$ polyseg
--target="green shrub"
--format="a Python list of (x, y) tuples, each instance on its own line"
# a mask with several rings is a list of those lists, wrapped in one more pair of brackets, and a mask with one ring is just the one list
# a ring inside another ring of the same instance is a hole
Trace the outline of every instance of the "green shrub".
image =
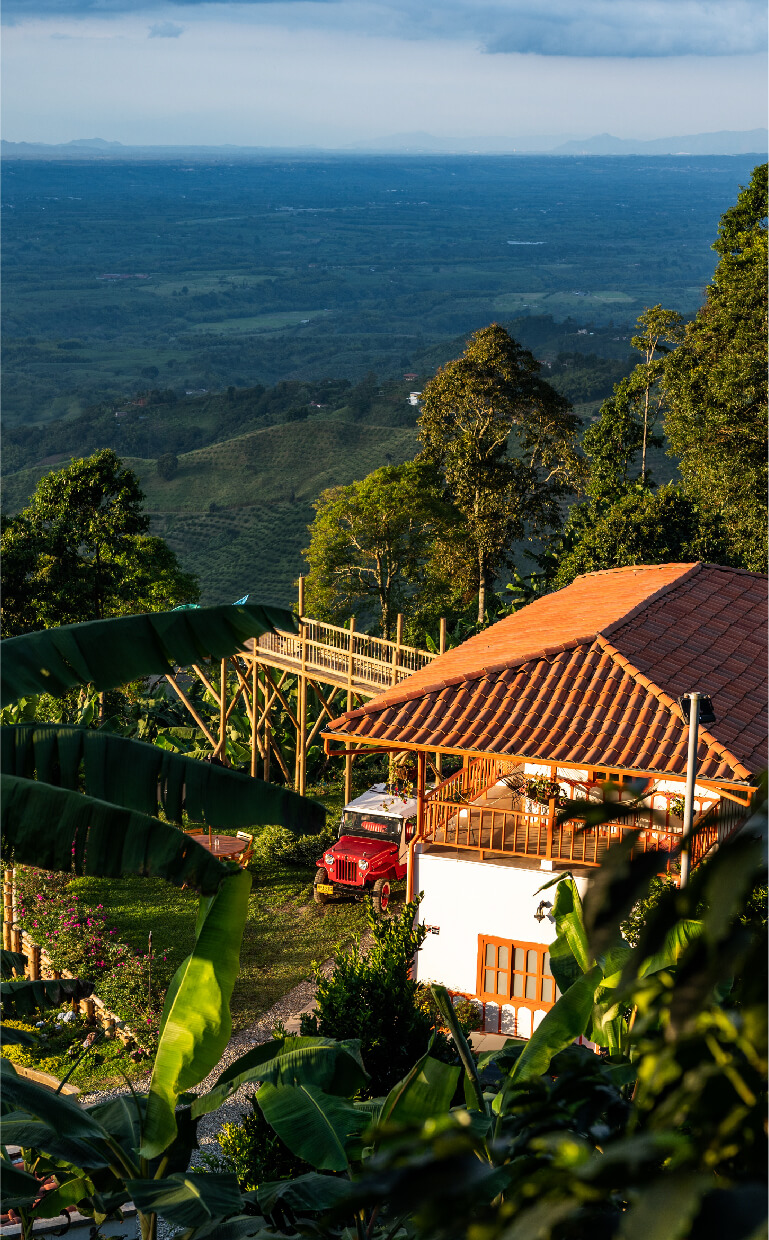
[(264, 1118), (252, 1094), (248, 1101), (250, 1109), (244, 1116), (241, 1123), (225, 1123), (217, 1138), (224, 1157), (216, 1169), (231, 1169), (236, 1175), (241, 1188), (245, 1191), (255, 1191), (261, 1184), (272, 1181), (290, 1179), (314, 1169), (295, 1156), (281, 1140)]
[(438, 1019), (430, 1004), (424, 1002), (424, 990), (410, 976), (415, 954), (426, 936), (425, 926), (414, 923), (421, 897), (406, 905), (400, 915), (383, 918), (376, 915), (370, 903), (368, 910), (368, 933), (373, 942), (366, 951), (357, 940), (350, 947), (337, 949), (332, 974), (327, 977), (315, 966), (317, 988), (315, 1013), (302, 1015), (301, 1033), (304, 1037), (317, 1035), (338, 1039), (360, 1039), (362, 1059), (371, 1078), (366, 1093), (374, 1097), (386, 1094), (427, 1050), (431, 1035), (435, 1032), (432, 1056), (453, 1063), (456, 1057), (452, 1041), (437, 1027)]
[(328, 846), (334, 842), (336, 835), (334, 828), (327, 825), (319, 834), (297, 836), (282, 826), (267, 826), (254, 841), (254, 859), (258, 862), (269, 864), (277, 863), (309, 867), (315, 867), (318, 858)]

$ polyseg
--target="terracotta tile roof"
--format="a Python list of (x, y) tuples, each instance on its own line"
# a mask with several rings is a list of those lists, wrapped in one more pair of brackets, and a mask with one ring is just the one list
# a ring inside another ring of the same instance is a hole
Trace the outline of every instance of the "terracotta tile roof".
[(700, 777), (742, 782), (766, 764), (766, 577), (707, 564), (640, 566), (586, 575), (479, 634), (357, 710), (329, 724), (327, 735), (397, 745), (512, 755), (575, 764), (683, 774), (686, 764), (687, 731), (675, 701), (685, 691), (700, 690), (712, 696), (717, 722), (700, 733)]

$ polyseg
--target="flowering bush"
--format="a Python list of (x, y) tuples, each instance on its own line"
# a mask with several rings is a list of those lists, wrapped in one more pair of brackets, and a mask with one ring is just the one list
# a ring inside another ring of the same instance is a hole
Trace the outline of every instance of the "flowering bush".
[(118, 939), (116, 929), (110, 928), (102, 905), (89, 906), (72, 890), (69, 877), (62, 873), (49, 873), (25, 866), (16, 868), (16, 885), (19, 922), (35, 941), (48, 952), (55, 967), (93, 981), (96, 994), (108, 1007), (129, 1024), (139, 1043), (148, 1051), (154, 1051), (157, 1044), (163, 997), (157, 986), (151, 987), (152, 976), (156, 976), (166, 960), (164, 951), (137, 953)]

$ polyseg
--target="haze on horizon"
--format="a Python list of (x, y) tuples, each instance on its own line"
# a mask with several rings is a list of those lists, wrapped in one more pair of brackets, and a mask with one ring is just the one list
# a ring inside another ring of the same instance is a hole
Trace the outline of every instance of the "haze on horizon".
[(440, 138), (467, 140), (483, 134), (509, 138), (583, 138), (608, 131), (617, 137), (640, 139), (763, 127), (766, 123), (766, 9), (759, 0), (584, 0), (577, 11), (571, 0), (450, 0), (429, 10), (416, 0), (174, 0), (160, 4), (136, 0), (5, 0), (3, 136), (12, 141), (56, 143), (96, 136), (130, 145), (355, 146), (418, 130)]

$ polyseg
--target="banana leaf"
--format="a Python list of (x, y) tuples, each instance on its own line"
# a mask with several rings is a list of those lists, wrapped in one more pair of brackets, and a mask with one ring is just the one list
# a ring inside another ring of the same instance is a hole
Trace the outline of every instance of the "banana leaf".
[(161, 1035), (151, 1080), (143, 1131), (142, 1157), (152, 1158), (166, 1150), (177, 1135), (176, 1105), (181, 1094), (199, 1084), (219, 1063), (231, 1033), (230, 998), (238, 972), (240, 946), (247, 913), (251, 879), (247, 872), (238, 870), (227, 878), (213, 899), (202, 901), (194, 950), (176, 972), (167, 991), (161, 1023)]
[(27, 963), (27, 956), (19, 952), (14, 952), (7, 949), (0, 949), (0, 978), (3, 980), (9, 980), (15, 973), (23, 975), (25, 967)]
[(223, 863), (173, 825), (71, 791), (10, 775), (1, 775), (0, 780), (1, 803), (2, 857), (41, 868), (90, 876), (115, 877), (131, 874), (163, 878), (179, 886), (186, 885), (208, 896), (216, 893), (223, 878), (234, 871), (233, 863)]
[(94, 983), (80, 978), (48, 980), (32, 980), (21, 978), (0, 982), (0, 1001), (3, 1017), (20, 1016), (36, 1012), (47, 1007), (58, 1007), (67, 1000), (85, 999), (90, 997), (94, 989)]
[(320, 1037), (289, 1037), (274, 1040), (256, 1047), (235, 1061), (218, 1079), (215, 1087), (192, 1103), (192, 1117), (199, 1117), (216, 1109), (244, 1084), (257, 1081), (283, 1085), (312, 1084), (330, 1093), (349, 1097), (365, 1086), (368, 1076), (362, 1064), (359, 1041), (341, 1041)]
[(200, 762), (154, 745), (107, 732), (68, 725), (19, 724), (0, 728), (0, 765), (5, 773), (73, 790), (80, 790), (82, 768), (85, 794), (154, 817), (160, 808), (172, 822), (181, 822), (184, 811), (191, 820), (215, 827), (236, 829), (254, 825), (279, 824), (297, 832), (310, 833), (322, 829), (325, 822), (325, 807), (292, 791), (210, 763)]
[(64, 1138), (102, 1141), (110, 1135), (87, 1110), (64, 1095), (55, 1093), (18, 1074), (12, 1064), (6, 1058), (0, 1058), (0, 1079), (2, 1086), (3, 1102), (23, 1111), (47, 1124), (57, 1136)]
[(162, 1180), (147, 1179), (127, 1180), (126, 1187), (138, 1209), (145, 1214), (156, 1213), (176, 1228), (190, 1229), (236, 1214), (242, 1209), (243, 1203), (236, 1176), (229, 1173), (208, 1174), (188, 1172), (184, 1174), (176, 1173)]
[(449, 1066), (426, 1054), (413, 1067), (404, 1079), (393, 1087), (384, 1102), (378, 1123), (411, 1124), (421, 1124), (433, 1116), (448, 1113), (461, 1071), (461, 1066)]
[(3, 1157), (0, 1161), (0, 1182), (2, 1186), (2, 1211), (30, 1207), (41, 1191), (40, 1182), (32, 1175), (21, 1168), (16, 1167), (8, 1160)]
[(503, 1091), (496, 1097), (494, 1107), (504, 1106), (510, 1087), (540, 1076), (548, 1070), (552, 1058), (576, 1039), (584, 1034), (591, 1021), (596, 993), (602, 982), (602, 974), (599, 966), (594, 966), (574, 983), (546, 1014), (518, 1057), (508, 1076)]
[(295, 1155), (319, 1170), (344, 1171), (349, 1165), (347, 1150), (369, 1124), (369, 1117), (363, 1112), (357, 1110), (349, 1100), (325, 1093), (319, 1088), (309, 1085), (274, 1085), (264, 1082), (256, 1093), (256, 1100), (265, 1118), (281, 1139)]
[(51, 628), (6, 639), (2, 643), (2, 666), (0, 670), (0, 707), (29, 695), (44, 693), (59, 695), (71, 687), (92, 684), (101, 692), (152, 674), (164, 675), (178, 666), (188, 666), (210, 657), (221, 660), (242, 650), (247, 640), (274, 629), (297, 632), (297, 619), (286, 609), (250, 603), (242, 606), (226, 605), (183, 611), (171, 611), (113, 618)]
[(347, 1199), (350, 1192), (350, 1183), (346, 1180), (311, 1172), (291, 1179), (262, 1183), (257, 1191), (257, 1200), (259, 1207), (266, 1216), (272, 1215), (276, 1208), (287, 1208), (292, 1214), (301, 1213), (317, 1213), (331, 1209)]
[(31, 1047), (35, 1047), (39, 1045), (40, 1040), (38, 1034), (23, 1030), (17, 1029), (5, 1024), (0, 1024), (0, 1044), (9, 1045), (17, 1045)]

